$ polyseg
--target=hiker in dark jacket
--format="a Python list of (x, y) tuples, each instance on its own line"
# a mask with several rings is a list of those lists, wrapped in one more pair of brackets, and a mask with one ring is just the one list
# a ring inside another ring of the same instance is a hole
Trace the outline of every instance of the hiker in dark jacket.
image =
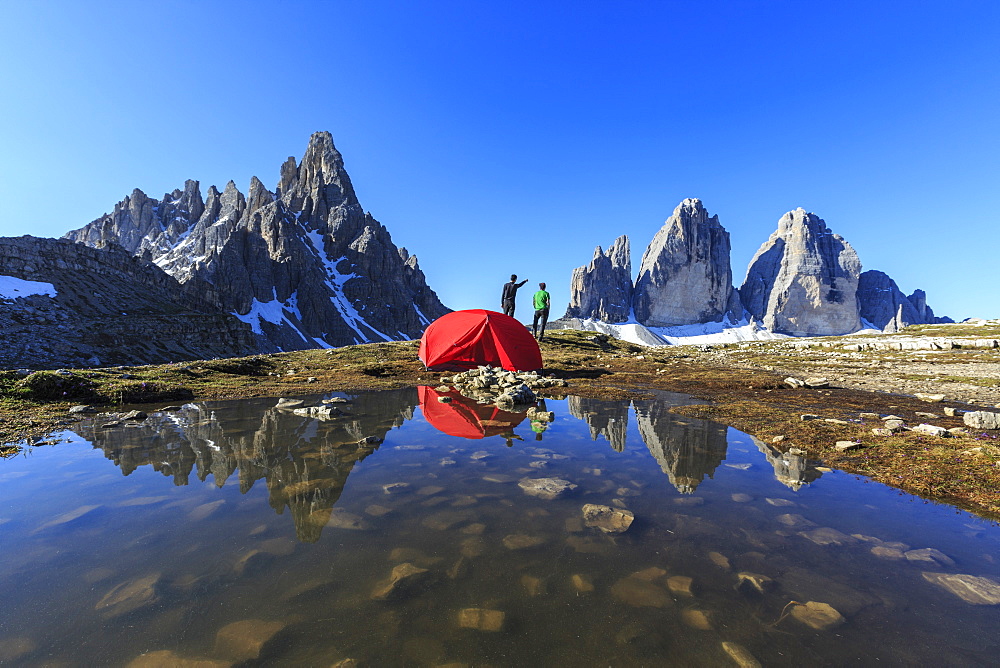
[(519, 283), (516, 283), (517, 275), (512, 273), (510, 282), (504, 284), (502, 293), (501, 306), (504, 314), (513, 317), (515, 309), (515, 300), (517, 289), (527, 283), (527, 278)]

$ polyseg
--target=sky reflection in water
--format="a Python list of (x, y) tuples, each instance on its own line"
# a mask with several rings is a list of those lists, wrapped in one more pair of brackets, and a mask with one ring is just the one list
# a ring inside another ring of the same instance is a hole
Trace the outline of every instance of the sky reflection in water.
[[(128, 427), (102, 429), (101, 419), (79, 424), (69, 444), (34, 449), (1, 465), (0, 660), (33, 665), (60, 660), (70, 665), (125, 665), (148, 651), (175, 663), (179, 657), (280, 665), (328, 665), (352, 657), (362, 665), (651, 665), (726, 665), (742, 649), (766, 665), (995, 664), (999, 608), (968, 603), (923, 573), (999, 578), (1000, 530), (993, 524), (836, 472), (822, 474), (800, 457), (783, 456), (734, 429), (668, 412), (683, 396), (622, 403), (573, 398), (544, 405), (557, 415), (552, 425), (452, 398), (447, 404), (431, 389), (352, 395), (341, 418), (317, 420), (274, 408), (274, 400), (193, 404)], [(615, 537), (584, 526), (580, 510), (585, 503), (627, 508), (637, 518), (628, 532)], [(520, 479), (556, 477), (578, 485), (569, 495), (551, 501), (528, 496), (518, 485)], [(811, 628), (793, 602), (828, 604), (844, 621), (827, 629)], [(387, 585), (394, 568), (412, 579)]]

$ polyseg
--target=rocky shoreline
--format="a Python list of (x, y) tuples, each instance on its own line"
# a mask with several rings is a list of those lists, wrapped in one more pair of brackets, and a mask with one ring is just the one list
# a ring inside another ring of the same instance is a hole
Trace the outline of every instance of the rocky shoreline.
[[(860, 341), (855, 337), (741, 343), (721, 346), (674, 346), (647, 348), (587, 332), (557, 330), (541, 345), (546, 368), (531, 379), (531, 392), (542, 397), (580, 396), (596, 399), (648, 398), (657, 390), (685, 393), (703, 402), (671, 409), (675, 412), (714, 420), (748, 433), (783, 454), (792, 453), (833, 468), (864, 474), (891, 486), (928, 498), (956, 505), (990, 518), (1000, 518), (1000, 433), (986, 421), (967, 425), (963, 413), (1000, 414), (1000, 348), (977, 346), (922, 350), (844, 350)], [(13, 371), (0, 372), (0, 439), (7, 454), (48, 441), (44, 436), (82, 417), (68, 412), (73, 405), (91, 403), (99, 410), (122, 412), (141, 406), (121, 405), (114, 398), (177, 403), (172, 396), (200, 399), (293, 396), (338, 391), (374, 390), (443, 383), (442, 375), (426, 371), (416, 358), (416, 342), (396, 342), (188, 363), (40, 373), (54, 374), (86, 395), (65, 398), (33, 396), (29, 387), (52, 389), (50, 377), (43, 383)], [(946, 340), (1000, 340), (1000, 327), (978, 329), (973, 336), (955, 330)], [(942, 339), (937, 330), (906, 333), (907, 338)], [(450, 377), (446, 384), (473, 387), (471, 379)], [(487, 385), (499, 385), (500, 374), (491, 372)]]

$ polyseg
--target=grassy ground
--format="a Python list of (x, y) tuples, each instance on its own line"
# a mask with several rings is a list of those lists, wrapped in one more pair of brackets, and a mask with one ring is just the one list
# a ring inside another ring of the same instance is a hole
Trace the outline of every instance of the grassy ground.
[[(809, 368), (810, 350), (770, 360), (781, 372), (754, 365), (740, 365), (690, 346), (644, 348), (612, 339), (601, 344), (588, 333), (564, 330), (551, 333), (542, 345), (545, 371), (569, 381), (568, 393), (607, 399), (635, 398), (652, 389), (685, 393), (706, 400), (700, 404), (675, 408), (676, 412), (722, 422), (770, 443), (783, 450), (795, 446), (831, 467), (866, 475), (888, 485), (934, 500), (950, 503), (994, 519), (1000, 519), (1000, 445), (997, 434), (976, 433), (964, 438), (939, 438), (908, 432), (888, 437), (873, 437), (871, 427), (882, 427), (880, 419), (862, 419), (861, 413), (896, 414), (912, 425), (926, 422), (950, 428), (963, 426), (960, 417), (944, 417), (942, 404), (928, 404), (907, 396), (842, 388), (790, 389), (782, 381), (790, 367)], [(230, 359), (151, 366), (63, 372), (39, 372), (24, 378), (13, 372), (0, 372), (0, 444), (31, 440), (70, 423), (69, 407), (85, 403), (113, 409), (124, 404), (155, 402), (161, 405), (195, 399), (285, 396), (341, 390), (370, 390), (438, 383), (440, 374), (426, 372), (416, 356), (417, 342), (398, 342)], [(833, 445), (846, 439), (861, 442), (863, 448), (841, 453)], [(800, 420), (805, 413), (840, 421)], [(917, 417), (916, 412), (934, 412), (939, 418)], [(7, 445), (4, 452), (14, 454), (20, 447)], [(969, 409), (969, 405), (944, 404)]]

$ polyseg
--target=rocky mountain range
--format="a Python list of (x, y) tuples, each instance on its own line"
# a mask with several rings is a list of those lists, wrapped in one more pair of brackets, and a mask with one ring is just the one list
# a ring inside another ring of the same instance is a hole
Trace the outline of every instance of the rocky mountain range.
[[(592, 262), (573, 271), (570, 303), (564, 318), (617, 323), (634, 322), (649, 327), (667, 327), (717, 322), (731, 324), (748, 321), (775, 333), (799, 336), (837, 335), (855, 332), (867, 326), (894, 332), (908, 325), (951, 321), (934, 315), (921, 289), (906, 297), (886, 274), (876, 271), (861, 272), (861, 262), (850, 244), (827, 227), (823, 219), (800, 208), (787, 213), (778, 221), (778, 228), (757, 251), (738, 290), (732, 285), (729, 235), (716, 216), (710, 216), (699, 199), (684, 199), (646, 247), (636, 282), (631, 284), (628, 237), (620, 237), (607, 255), (598, 247)], [(624, 296), (632, 293), (630, 307), (625, 307)]]
[(387, 229), (362, 208), (329, 132), (313, 133), (301, 162), (290, 156), (282, 166), (274, 193), (254, 176), (245, 196), (231, 180), (220, 193), (213, 185), (202, 198), (198, 181), (192, 181), (157, 200), (136, 189), (109, 213), (64, 237), (95, 248), (118, 247), (156, 265), (183, 285), (195, 281), (211, 287), (209, 293), (217, 310), (232, 314), (249, 325), (257, 340), (258, 351), (292, 350), (419, 337), (427, 324), (448, 311), (427, 283), (415, 257), (394, 245)]

